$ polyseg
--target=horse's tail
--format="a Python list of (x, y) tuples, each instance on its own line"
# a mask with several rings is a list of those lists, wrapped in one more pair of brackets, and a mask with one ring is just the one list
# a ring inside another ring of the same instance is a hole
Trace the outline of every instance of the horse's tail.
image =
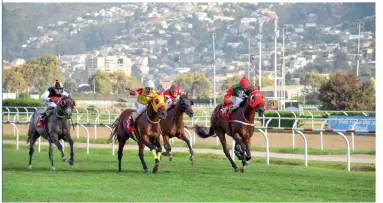
[(198, 136), (202, 138), (206, 138), (210, 137), (214, 135), (215, 131), (213, 127), (214, 126), (210, 126), (210, 128), (208, 134), (204, 128), (206, 127), (202, 127), (196, 124), (194, 127), (195, 132)]
[(113, 129), (109, 138), (109, 141), (112, 141), (112, 139), (117, 139), (118, 131), (119, 130), (118, 125), (120, 124), (121, 116), (120, 116), (116, 118), (112, 125), (112, 129)]

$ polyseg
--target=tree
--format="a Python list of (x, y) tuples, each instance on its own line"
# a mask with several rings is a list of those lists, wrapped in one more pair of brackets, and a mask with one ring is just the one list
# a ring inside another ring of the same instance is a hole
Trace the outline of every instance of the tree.
[(71, 93), (75, 91), (76, 91), (76, 81), (73, 79), (69, 79), (67, 80), (66, 80), (63, 86), (64, 86), (64, 90), (69, 93)]
[(376, 107), (376, 103), (375, 84), (375, 80), (376, 79), (372, 78), (370, 80), (362, 84), (361, 89), (358, 96), (357, 97), (357, 102), (355, 103), (356, 107), (356, 109), (363, 110), (375, 111)]
[(240, 81), (241, 77), (240, 75), (236, 74), (236, 75), (223, 81), (222, 88), (223, 90), (227, 90), (228, 89), (233, 85), (236, 83), (238, 83)]
[[(330, 74), (330, 79), (326, 82), (321, 85), (319, 92), (318, 99), (323, 102), (323, 109), (328, 110), (353, 110), (357, 109), (357, 103), (363, 98), (359, 98), (361, 93), (359, 78), (353, 73), (337, 72), (331, 75)], [(367, 99), (366, 97), (362, 99)]]
[(113, 92), (116, 93), (124, 93), (126, 88), (131, 88), (132, 84), (132, 78), (127, 76), (126, 73), (122, 72), (113, 72), (115, 73), (110, 73), (110, 77), (112, 85)]
[(113, 86), (111, 81), (110, 74), (100, 70), (97, 70), (89, 79), (89, 83), (92, 89), (94, 88), (94, 83), (96, 92), (103, 93), (111, 93), (113, 90)]
[(309, 93), (317, 92), (317, 90), (326, 80), (326, 78), (322, 75), (318, 73), (312, 72), (306, 72), (300, 79), (300, 85), (304, 85), (304, 92)]
[(186, 74), (182, 73), (177, 75), (175, 80), (174, 81), (175, 83), (181, 87), (184, 91), (189, 93), (193, 93), (193, 90), (195, 90), (195, 96), (199, 99), (203, 99), (210, 98), (211, 83), (209, 79), (207, 78), (206, 77), (204, 73), (190, 73)]
[(27, 85), (21, 73), (15, 71), (11, 68), (10, 68), (3, 70), (3, 82), (2, 80), (3, 89), (7, 91), (13, 92), (26, 90), (27, 89)]
[(338, 70), (349, 71), (351, 70), (351, 68), (348, 63), (349, 59), (347, 53), (339, 51), (337, 52), (336, 53), (333, 61), (333, 65), (334, 69)]
[(31, 59), (27, 61), (24, 65), (13, 68), (15, 72), (19, 72), (23, 77), (28, 86), (33, 86), (41, 91), (52, 85), (56, 80), (63, 81), (64, 78), (61, 72), (60, 64), (56, 56), (48, 54), (46, 54), (40, 57)]
[(286, 85), (294, 85), (297, 83), (291, 78), (293, 78), (291, 73), (289, 72), (287, 72), (285, 76), (285, 79)]

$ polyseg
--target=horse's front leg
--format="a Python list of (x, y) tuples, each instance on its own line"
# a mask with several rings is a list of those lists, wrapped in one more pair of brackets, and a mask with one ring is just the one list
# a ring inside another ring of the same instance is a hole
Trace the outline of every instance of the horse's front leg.
[(167, 155), (170, 161), (172, 161), (171, 148), (171, 146), (169, 140), (169, 136), (164, 134), (162, 135), (163, 137), (163, 141), (164, 147), (166, 151), (166, 155)]
[(246, 161), (252, 160), (251, 159), (251, 138), (247, 139), (245, 143), (246, 145)]
[(144, 159), (144, 152), (145, 144), (141, 141), (138, 143), (139, 147), (139, 157), (141, 161), (144, 171), (144, 172), (148, 173), (149, 171)]
[(73, 147), (74, 143), (70, 135), (68, 135), (67, 137), (66, 135), (66, 140), (64, 141), (67, 141), (69, 143), (70, 147), (70, 157), (69, 164), (72, 165), (74, 164), (74, 152)]
[(52, 170), (56, 170), (55, 169), (53, 161), (53, 144), (50, 140), (49, 143), (49, 156), (51, 168)]
[(51, 141), (55, 144), (59, 151), (60, 151), (62, 159), (65, 162), (67, 160), (63, 151), (63, 148), (61, 144), (58, 139), (58, 133), (56, 132), (50, 132), (50, 137)]
[(242, 172), (244, 172), (246, 167), (248, 164), (246, 160), (246, 155), (247, 147), (245, 143), (239, 134), (240, 133), (235, 133), (233, 136), (236, 142), (237, 147), (239, 147), (239, 152), (240, 156), (237, 155), (238, 158), (242, 161), (242, 165), (243, 165), (240, 170)]
[(186, 138), (184, 131), (183, 133), (179, 133), (177, 136), (178, 138), (182, 140), (188, 145), (190, 156), (190, 160), (194, 166), (194, 151), (192, 149), (190, 142), (188, 138)]

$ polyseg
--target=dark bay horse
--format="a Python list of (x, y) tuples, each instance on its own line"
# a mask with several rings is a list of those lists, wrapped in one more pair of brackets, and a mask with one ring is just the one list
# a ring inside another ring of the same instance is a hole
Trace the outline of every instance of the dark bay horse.
[(229, 160), (235, 172), (239, 171), (235, 163), (230, 156), (225, 136), (226, 133), (235, 140), (236, 144), (235, 149), (237, 157), (241, 160), (243, 165), (240, 171), (244, 172), (246, 165), (248, 165), (247, 161), (251, 159), (250, 149), (251, 147), (251, 138), (254, 132), (254, 126), (255, 114), (257, 111), (259, 116), (263, 115), (265, 103), (261, 91), (256, 90), (251, 92), (247, 99), (242, 102), (240, 107), (231, 113), (231, 120), (226, 119), (217, 112), (221, 110), (221, 105), (218, 105), (213, 112), (211, 119), (211, 126), (208, 133), (201, 127), (195, 124), (195, 131), (198, 136), (202, 138), (210, 137), (215, 134), (218, 136), (223, 147), (223, 150), (226, 156)]
[(70, 130), (70, 124), (69, 119), (71, 119), (72, 112), (72, 108), (75, 106), (75, 102), (71, 98), (63, 95), (57, 103), (57, 105), (50, 115), (46, 124), (48, 128), (48, 133), (46, 133), (44, 128), (39, 120), (44, 110), (42, 109), (34, 112), (31, 118), (28, 131), (28, 138), (26, 142), (30, 144), (29, 157), (30, 155), (28, 168), (32, 169), (32, 158), (34, 151), (34, 145), (37, 139), (42, 136), (49, 141), (49, 156), (51, 168), (52, 170), (56, 170), (53, 163), (53, 144), (55, 144), (61, 153), (62, 160), (65, 162), (66, 158), (63, 151), (62, 146), (58, 140), (62, 139), (70, 144), (70, 155), (69, 164), (73, 166), (74, 162), (73, 141), (71, 137)]
[(166, 119), (161, 120), (160, 123), (162, 132), (164, 147), (166, 151), (165, 155), (168, 155), (170, 161), (172, 161), (171, 148), (169, 141), (170, 138), (176, 137), (184, 141), (188, 145), (190, 156), (190, 161), (194, 162), (194, 153), (191, 147), (190, 141), (188, 139), (185, 134), (184, 127), (183, 117), (183, 113), (186, 113), (189, 117), (193, 117), (194, 113), (192, 109), (193, 101), (190, 100), (186, 94), (180, 97), (180, 100), (176, 104), (176, 105), (171, 108), (167, 111), (167, 115)]
[(113, 130), (111, 134), (110, 139), (114, 137), (119, 141), (118, 158), (118, 163), (119, 171), (121, 171), (121, 161), (123, 154), (123, 149), (126, 142), (130, 137), (137, 142), (139, 147), (139, 157), (143, 166), (144, 172), (148, 172), (148, 168), (145, 162), (144, 157), (144, 149), (146, 145), (153, 154), (155, 162), (155, 166), (153, 169), (153, 173), (157, 173), (160, 163), (160, 158), (162, 150), (160, 143), (160, 139), (161, 129), (159, 124), (161, 119), (165, 119), (167, 115), (166, 109), (166, 105), (162, 94), (159, 94), (148, 103), (147, 108), (142, 114), (138, 116), (135, 122), (135, 132), (128, 131), (126, 127), (127, 123), (127, 120), (135, 110), (127, 109), (122, 112), (118, 119), (117, 118), (113, 125)]

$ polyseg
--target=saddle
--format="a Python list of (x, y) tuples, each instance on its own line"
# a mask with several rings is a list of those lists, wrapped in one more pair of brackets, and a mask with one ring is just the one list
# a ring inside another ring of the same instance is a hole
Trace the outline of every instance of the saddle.
[[(234, 104), (230, 103), (228, 104), (221, 104), (220, 107), (219, 112), (218, 110), (219, 115), (220, 115), (228, 121), (230, 121), (231, 117), (231, 111), (230, 113), (229, 108)], [(226, 112), (225, 110), (226, 108)]]
[(44, 120), (42, 118), (43, 115), (39, 114), (41, 115), (38, 115), (36, 122), (36, 127), (38, 128), (42, 128), (42, 135), (45, 139), (50, 140), (49, 138), (48, 131), (48, 127), (46, 122), (44, 122)]

